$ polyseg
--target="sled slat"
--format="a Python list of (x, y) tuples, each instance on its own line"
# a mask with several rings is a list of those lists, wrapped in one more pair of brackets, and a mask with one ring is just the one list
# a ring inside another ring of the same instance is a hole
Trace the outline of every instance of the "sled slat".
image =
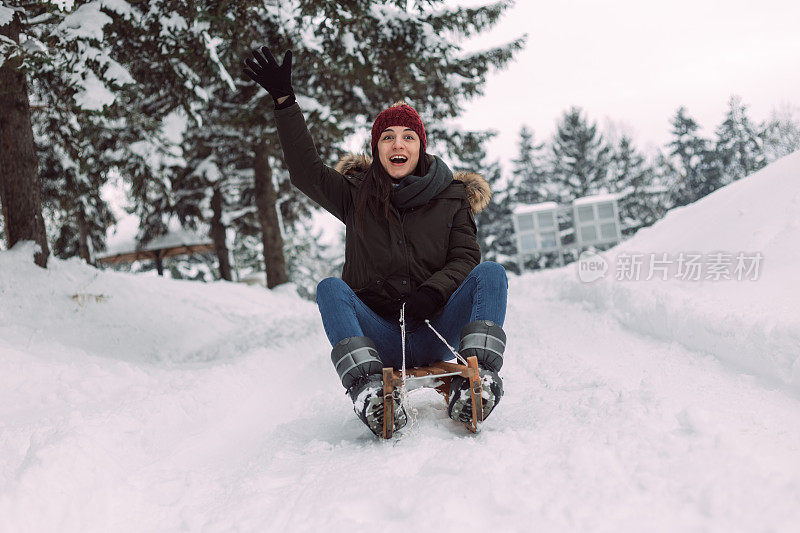
[(430, 367), (434, 368), (438, 368), (443, 370), (447, 372), (462, 372), (463, 377), (469, 377), (469, 367), (461, 364), (451, 363), (452, 362), (439, 361), (431, 364)]
[(481, 383), (479, 375), (479, 371), (477, 357), (472, 356), (467, 358), (468, 365), (474, 372), (474, 377), (470, 377), (470, 391), (472, 403), (472, 419), (471, 423), (466, 426), (471, 432), (478, 432), (478, 421), (483, 422), (483, 411), (481, 389)]
[(393, 393), (394, 389), (393, 376), (393, 370), (390, 366), (383, 368), (383, 404), (384, 408), (383, 427), (383, 432), (382, 437), (385, 439), (389, 439), (393, 436), (394, 414), (394, 408)]
[[(464, 365), (446, 362), (435, 362), (430, 365), (420, 367), (408, 368), (406, 371), (407, 376), (418, 377), (435, 376), (440, 374), (457, 373), (464, 377), (469, 379), (477, 375), (477, 371), (469, 367)], [(401, 370), (393, 370), (393, 383), (395, 387), (401, 386), (402, 382)]]
[[(452, 376), (447, 374), (456, 373), (469, 380), (472, 403), (472, 421), (465, 426), (472, 432), (478, 432), (478, 423), (483, 420), (479, 369), (476, 356), (467, 357), (467, 365), (441, 361), (435, 362), (428, 366), (408, 368), (406, 370), (407, 377), (412, 377), (416, 378), (429, 376), (434, 379), (438, 375), (446, 375), (440, 379), (442, 383), (432, 388), (444, 397), (445, 401), (449, 402), (450, 383)], [(393, 398), (394, 389), (402, 386), (402, 372), (391, 367), (383, 367), (384, 423), (382, 437), (386, 439), (392, 438), (393, 434), (394, 407)]]

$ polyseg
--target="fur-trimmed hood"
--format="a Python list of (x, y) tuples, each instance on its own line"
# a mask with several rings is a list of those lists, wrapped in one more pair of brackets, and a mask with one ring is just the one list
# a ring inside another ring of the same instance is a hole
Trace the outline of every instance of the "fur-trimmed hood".
[[(476, 214), (486, 208), (490, 201), (492, 196), (492, 192), (489, 183), (479, 174), (475, 172), (465, 171), (458, 171), (453, 174), (453, 179), (463, 182), (466, 189), (466, 195), (471, 207), (472, 212)], [(372, 162), (372, 158), (364, 153), (360, 154), (348, 153), (335, 165), (335, 170), (344, 175), (354, 177), (359, 176), (367, 170)]]

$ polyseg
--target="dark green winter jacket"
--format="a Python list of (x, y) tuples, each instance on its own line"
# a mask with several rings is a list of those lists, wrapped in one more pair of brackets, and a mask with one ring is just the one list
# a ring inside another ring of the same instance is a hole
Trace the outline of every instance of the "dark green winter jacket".
[(422, 286), (433, 288), (440, 297), (438, 313), (473, 268), (479, 264), (481, 257), (473, 214), (487, 206), (491, 196), (490, 186), (480, 175), (470, 172), (456, 172), (449, 186), (423, 206), (402, 210), (390, 205), (390, 220), (367, 209), (364, 224), (364, 237), (360, 236), (355, 229), (355, 203), (358, 188), (371, 161), (366, 155), (347, 155), (334, 169), (323, 164), (316, 150), (299, 106), (295, 102), (292, 106), (274, 111), (279, 137), (292, 184), (346, 225), (345, 261), (342, 278), (362, 301), (380, 316), (393, 320), (398, 317), (402, 303), (412, 291)]

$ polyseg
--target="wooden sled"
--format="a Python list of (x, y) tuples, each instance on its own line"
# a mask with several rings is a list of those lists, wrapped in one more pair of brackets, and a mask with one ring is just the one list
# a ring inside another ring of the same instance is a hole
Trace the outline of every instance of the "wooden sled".
[[(467, 358), (467, 365), (445, 362), (436, 362), (428, 366), (406, 369), (407, 379), (434, 376), (443, 383), (435, 388), (444, 397), (446, 402), (449, 403), (450, 379), (455, 375), (463, 376), (469, 380), (472, 405), (472, 421), (465, 426), (472, 432), (478, 432), (478, 423), (483, 421), (481, 394), (481, 384), (477, 359), (474, 355)], [(394, 407), (393, 397), (395, 389), (402, 386), (402, 375), (400, 370), (396, 370), (391, 367), (383, 367), (383, 385), (384, 419), (382, 437), (389, 440), (393, 435)]]

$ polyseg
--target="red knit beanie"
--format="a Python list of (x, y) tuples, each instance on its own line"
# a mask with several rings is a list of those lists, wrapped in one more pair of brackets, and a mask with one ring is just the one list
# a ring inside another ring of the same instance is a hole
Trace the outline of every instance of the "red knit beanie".
[(372, 127), (372, 150), (375, 154), (378, 142), (383, 131), (390, 127), (397, 126), (401, 126), (409, 128), (416, 132), (420, 139), (421, 147), (421, 154), (425, 154), (427, 142), (424, 127), (420, 117), (416, 110), (405, 102), (401, 100), (379, 113)]

